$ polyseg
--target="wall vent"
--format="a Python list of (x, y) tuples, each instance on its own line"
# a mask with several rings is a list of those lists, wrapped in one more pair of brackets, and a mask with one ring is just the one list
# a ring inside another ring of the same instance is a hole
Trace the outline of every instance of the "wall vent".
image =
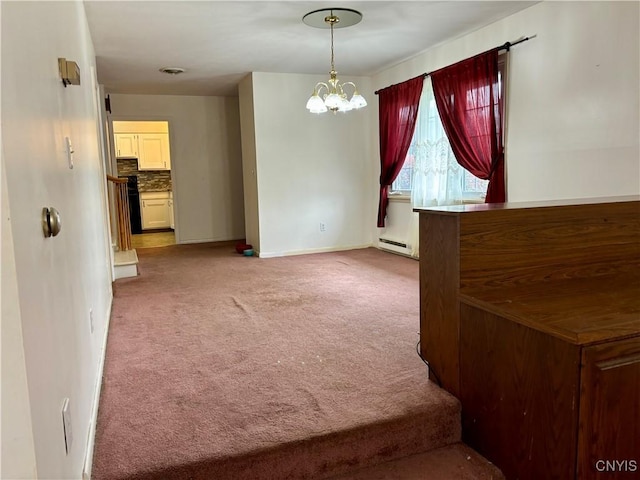
[(411, 256), (411, 249), (406, 243), (400, 242), (394, 240), (383, 238), (379, 238), (379, 248), (383, 250), (407, 256)]

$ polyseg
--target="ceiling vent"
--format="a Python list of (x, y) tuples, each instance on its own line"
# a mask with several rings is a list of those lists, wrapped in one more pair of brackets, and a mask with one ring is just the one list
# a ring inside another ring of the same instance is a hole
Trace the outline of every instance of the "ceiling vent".
[(160, 72), (172, 75), (176, 75), (185, 72), (185, 68), (175, 67), (164, 67), (159, 69)]

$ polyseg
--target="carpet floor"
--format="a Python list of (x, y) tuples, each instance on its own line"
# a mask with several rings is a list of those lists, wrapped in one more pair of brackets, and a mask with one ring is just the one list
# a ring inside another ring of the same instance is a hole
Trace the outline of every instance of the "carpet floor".
[(460, 409), (457, 400), (428, 380), (426, 368), (415, 352), (419, 328), (418, 262), (374, 249), (266, 259), (236, 255), (232, 247), (199, 244), (140, 250), (139, 277), (116, 281), (98, 418), (92, 477), (96, 480), (137, 479), (178, 479), (253, 480), (326, 478), (361, 468), (460, 442)]
[(466, 445), (461, 443), (457, 443), (426, 452), (379, 464), (332, 478), (329, 480), (505, 480), (499, 469)]

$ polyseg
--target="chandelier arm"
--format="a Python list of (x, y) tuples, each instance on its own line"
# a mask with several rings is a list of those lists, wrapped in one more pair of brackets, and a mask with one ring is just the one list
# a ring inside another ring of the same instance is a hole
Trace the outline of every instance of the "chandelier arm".
[(330, 91), (330, 90), (328, 86), (325, 82), (318, 82), (315, 87), (314, 90), (318, 95), (319, 97), (322, 90), (321, 89), (323, 86), (327, 92), (328, 93), (324, 95), (326, 96)]
[(353, 94), (355, 94), (356, 91), (357, 93), (357, 87), (353, 82), (347, 81), (349, 82), (344, 82), (340, 85), (342, 85), (342, 87), (349, 85), (352, 86), (354, 90)]

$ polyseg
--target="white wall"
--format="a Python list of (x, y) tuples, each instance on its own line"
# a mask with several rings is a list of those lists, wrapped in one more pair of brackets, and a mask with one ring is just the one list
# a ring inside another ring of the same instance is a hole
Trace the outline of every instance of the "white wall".
[(17, 282), (17, 277), (5, 173), (4, 154), (2, 154), (2, 215), (1, 219), (2, 247), (1, 255), (2, 261), (1, 284), (1, 335), (0, 358), (2, 385), (0, 403), (1, 407), (0, 478), (23, 479), (37, 478), (35, 454), (25, 358)]
[[(536, 38), (516, 46), (511, 50), (508, 74), (506, 160), (508, 201), (524, 201), (638, 194), (640, 190), (639, 114), (640, 110), (639, 89), (639, 2), (607, 2), (542, 2), (464, 37), (443, 44), (383, 72), (372, 78), (374, 88), (378, 89), (448, 65), (506, 42), (536, 34)], [(405, 215), (410, 215), (410, 205), (399, 206)]]
[[(81, 478), (94, 411), (111, 300), (110, 264), (106, 254), (108, 247), (107, 217), (104, 205), (105, 177), (100, 159), (97, 120), (91, 77), (94, 56), (82, 2), (1, 2), (2, 66), (2, 144), (7, 196), (3, 192), (2, 281), (2, 396), (2, 453), (22, 450), (15, 458), (3, 458), (2, 478), (34, 478), (34, 456), (39, 478)], [(55, 206), (62, 214), (62, 231), (57, 237), (45, 239), (42, 232), (41, 211), (43, 206)], [(58, 74), (58, 56), (79, 63), (83, 85), (64, 88)], [(65, 455), (61, 409), (65, 397), (70, 399), (73, 440), (70, 453)], [(73, 169), (68, 168), (64, 147), (64, 136), (71, 138), (75, 151)], [(29, 410), (4, 411), (17, 401)], [(10, 375), (5, 376), (6, 359), (15, 359)], [(90, 327), (89, 310), (93, 312), (93, 333)], [(28, 391), (24, 389), (25, 372)], [(7, 413), (13, 417), (5, 423)]]
[[(373, 201), (372, 190), (375, 186), (369, 137), (371, 117), (366, 109), (338, 115), (312, 115), (304, 107), (316, 82), (325, 79), (317, 75), (258, 73), (252, 75), (253, 113), (255, 140), (260, 239), (260, 256), (273, 256), (361, 247), (371, 244), (370, 225), (375, 221), (369, 203)], [(373, 102), (369, 78), (343, 78), (355, 82), (364, 96)], [(326, 224), (326, 231), (320, 232), (320, 223)]]
[(243, 182), (244, 198), (244, 208), (246, 240), (258, 253), (260, 250), (260, 238), (257, 175), (255, 126), (254, 122), (253, 83), (252, 74), (248, 74), (239, 84), (239, 101), (241, 126)]
[(188, 243), (230, 240), (244, 238), (244, 217), (239, 109), (238, 98), (164, 95), (146, 95), (110, 94), (112, 118), (116, 120), (169, 120), (172, 173), (176, 219), (176, 233), (178, 243)]

